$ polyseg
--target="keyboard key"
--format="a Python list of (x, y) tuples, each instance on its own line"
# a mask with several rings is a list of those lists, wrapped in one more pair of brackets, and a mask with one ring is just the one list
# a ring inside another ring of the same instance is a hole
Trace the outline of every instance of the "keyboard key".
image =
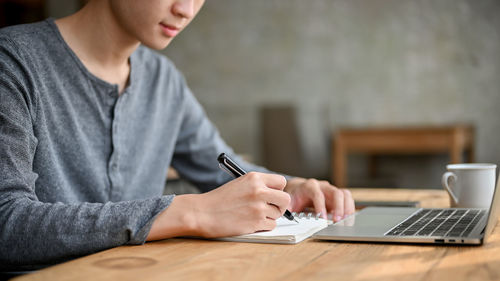
[[(466, 228), (465, 231), (459, 236), (466, 237), (467, 237), (478, 223), (479, 223), (480, 220), (486, 213), (485, 209), (480, 212), (478, 211), (470, 212), (473, 214), (477, 214), (472, 221)], [(446, 236), (452, 236), (452, 234), (451, 233)]]
[(423, 209), (390, 230), (386, 235), (399, 236), (439, 236), (458, 237), (469, 234), (480, 220), (482, 215), (483, 215), (487, 212), (483, 210), (465, 210), (443, 209)]

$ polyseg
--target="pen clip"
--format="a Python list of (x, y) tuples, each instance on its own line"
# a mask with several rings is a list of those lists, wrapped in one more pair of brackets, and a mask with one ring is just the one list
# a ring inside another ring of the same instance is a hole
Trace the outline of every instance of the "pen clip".
[(219, 166), (221, 168), (225, 171), (231, 175), (236, 178), (244, 175), (246, 172), (229, 158), (229, 157), (224, 154), (226, 153), (221, 153), (218, 158)]
[(231, 176), (236, 177), (237, 177), (233, 172), (229, 170), (226, 166), (221, 163), (219, 163), (219, 167)]

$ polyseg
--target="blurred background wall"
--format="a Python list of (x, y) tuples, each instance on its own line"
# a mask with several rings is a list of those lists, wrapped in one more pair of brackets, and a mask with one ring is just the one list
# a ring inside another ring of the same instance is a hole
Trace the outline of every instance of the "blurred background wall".
[[(238, 152), (251, 155), (257, 163), (261, 160), (259, 120), (260, 107), (270, 104), (291, 104), (297, 108), (302, 148), (306, 156), (304, 167), (311, 175), (328, 177), (331, 133), (340, 127), (436, 125), (458, 123), (471, 123), (477, 127), (476, 143), (477, 161), (499, 163), (500, 156), (500, 0), (421, 0), (372, 0), (368, 1), (344, 0), (217, 0), (207, 2), (196, 19), (163, 53), (170, 57), (185, 74), (193, 91), (225, 138)], [(380, 158), (381, 184), (411, 187), (439, 187), (441, 174), (449, 160), (448, 155), (426, 156), (389, 156)], [(365, 172), (364, 156), (350, 158), (349, 181), (354, 185), (376, 184), (363, 179)]]
[[(169, 57), (185, 75), (192, 90), (229, 144), (239, 153), (247, 155), (256, 163), (263, 163), (260, 125), (263, 107), (271, 105), (288, 105), (296, 110), (295, 118), (288, 120), (298, 125), (297, 154), (303, 155), (300, 165), (302, 175), (328, 178), (330, 169), (330, 144), (332, 133), (339, 127), (406, 126), (419, 126), (464, 123), (473, 124), (476, 128), (476, 149), (478, 162), (500, 163), (500, 6), (500, 0), (313, 0), (209, 0), (191, 25), (175, 39), (169, 47), (161, 52)], [(439, 188), (441, 174), (450, 158), (444, 155), (384, 156), (379, 158), (379, 179), (366, 179), (366, 157), (362, 155), (351, 156), (349, 160), (349, 181), (351, 186), (370, 186)], [(57, 17), (73, 12), (82, 2), (73, 0), (50, 0), (46, 6), (46, 15)], [(280, 141), (286, 144), (288, 136), (282, 136)]]

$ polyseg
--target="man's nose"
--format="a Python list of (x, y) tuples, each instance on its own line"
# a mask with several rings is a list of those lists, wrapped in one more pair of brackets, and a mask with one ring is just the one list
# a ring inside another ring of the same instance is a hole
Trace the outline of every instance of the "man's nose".
[(172, 9), (172, 13), (177, 16), (188, 19), (191, 19), (194, 15), (194, 0), (178, 0), (173, 4)]

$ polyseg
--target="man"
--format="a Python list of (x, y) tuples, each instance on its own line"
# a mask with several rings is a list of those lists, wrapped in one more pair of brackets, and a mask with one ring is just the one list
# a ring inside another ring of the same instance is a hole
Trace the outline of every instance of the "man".
[[(0, 244), (0, 263), (5, 271), (36, 268), (123, 244), (140, 244), (148, 241), (184, 235), (220, 237), (273, 229), (277, 218), (288, 208), (295, 212), (311, 206), (324, 217), (330, 211), (336, 221), (354, 212), (354, 204), (349, 191), (338, 189), (327, 182), (300, 178), (286, 178), (238, 159), (221, 138), (186, 85), (182, 76), (168, 59), (148, 49), (163, 49), (192, 20), (203, 4), (204, 0), (91, 0), (82, 10), (66, 18), (7, 28), (0, 31)], [(181, 176), (195, 184), (205, 193), (161, 197), (167, 168), (172, 165)], [(216, 158), (221, 151), (231, 155), (248, 171), (256, 171), (234, 180), (218, 169)]]

